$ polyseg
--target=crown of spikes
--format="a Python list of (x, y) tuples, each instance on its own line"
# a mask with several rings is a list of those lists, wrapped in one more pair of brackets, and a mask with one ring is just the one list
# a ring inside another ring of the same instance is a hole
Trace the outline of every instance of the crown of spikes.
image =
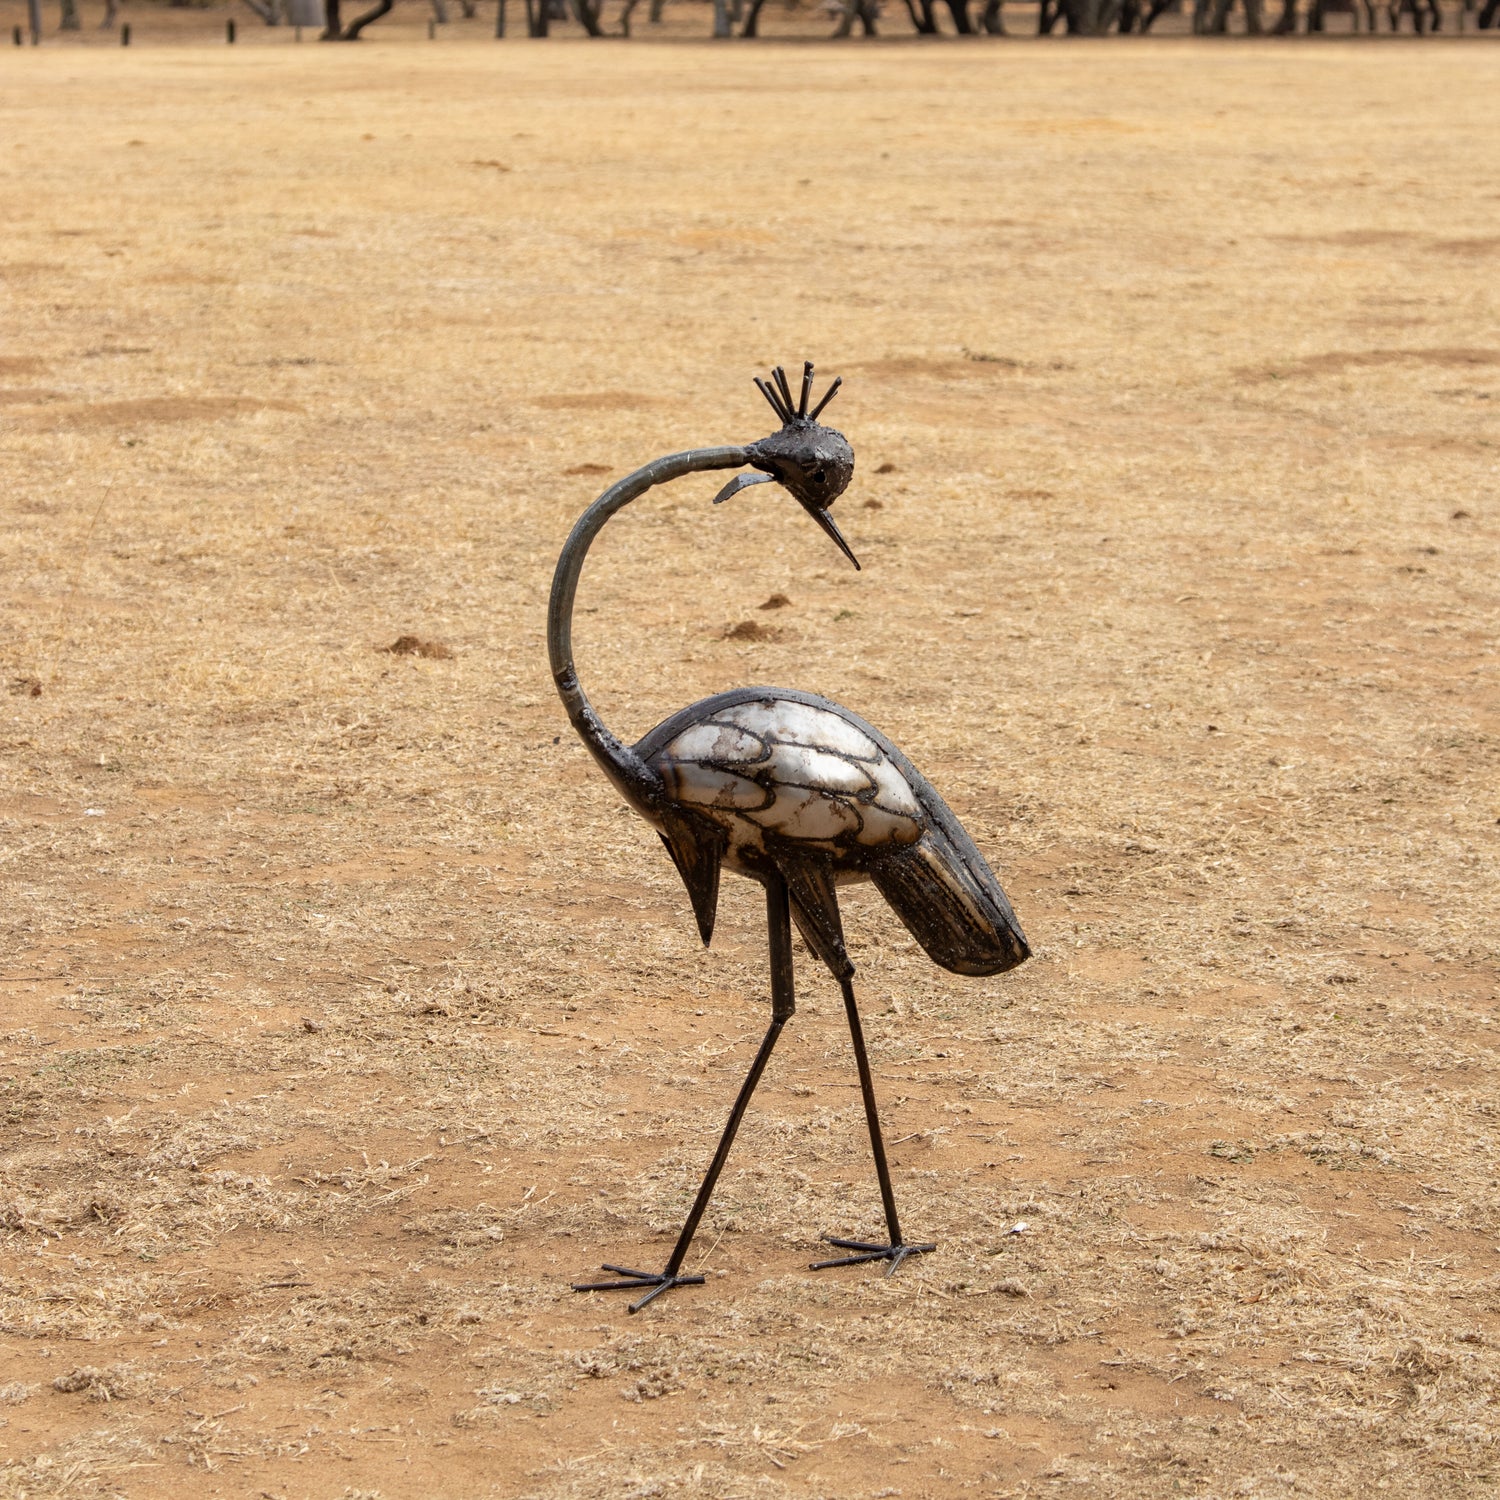
[(794, 408), (791, 390), (784, 369), (778, 365), (771, 371), (773, 384), (759, 377), (753, 381), (785, 427), (808, 425), (815, 423), (819, 415), (833, 398), (841, 386), (843, 377), (837, 377), (817, 405), (810, 412), (808, 408), (814, 375), (813, 361), (805, 361), (799, 400)]

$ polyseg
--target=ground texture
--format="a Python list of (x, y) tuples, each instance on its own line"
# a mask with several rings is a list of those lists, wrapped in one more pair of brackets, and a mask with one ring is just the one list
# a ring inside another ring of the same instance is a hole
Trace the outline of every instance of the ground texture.
[[(1500, 159), (1493, 147), (1500, 50), (1487, 45), (852, 47), (430, 46), (393, 32), (355, 48), (47, 48), (11, 54), (0, 110), (4, 291), (0, 826), (0, 1492), (7, 1496), (515, 1497), (1480, 1496), (1500, 1486), (1500, 1215), (1496, 869), (1500, 734), (1493, 654), (1500, 513)], [(845, 902), (904, 1218), (941, 1247), (888, 1281), (867, 1269), (811, 1274), (820, 1232), (873, 1234), (879, 1214), (837, 992), (802, 956), (803, 994), (691, 1258), (709, 1277), (631, 1319), (621, 1300), (567, 1290), (604, 1260), (661, 1261), (766, 1018), (758, 892), (728, 881), (715, 949), (701, 951), (676, 873), (569, 734), (544, 668), (543, 611), (553, 558), (575, 515), (608, 479), (659, 453), (768, 431), (752, 372), (808, 355), (847, 383), (831, 411), (859, 456), (839, 516), (866, 569), (856, 575), (782, 493), (760, 488), (714, 510), (710, 478), (652, 494), (606, 533), (583, 584), (579, 664), (607, 719), (632, 737), (698, 695), (757, 680), (828, 693), (882, 726), (942, 788), (1009, 887), (1037, 956), (1008, 977), (964, 982), (933, 969), (866, 887)]]

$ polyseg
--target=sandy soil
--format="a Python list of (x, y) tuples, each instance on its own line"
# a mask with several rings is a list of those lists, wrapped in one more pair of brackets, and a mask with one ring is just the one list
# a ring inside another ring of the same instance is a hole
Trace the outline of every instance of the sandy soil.
[[(3, 490), (0, 1064), (0, 1492), (8, 1496), (1084, 1496), (1492, 1495), (1500, 1481), (1500, 1296), (1495, 869), (1500, 793), (1494, 642), (1500, 497), (1498, 49), (1487, 45), (774, 48), (395, 45), (356, 48), (47, 48), (13, 55), (0, 96)], [(860, 465), (838, 512), (867, 569), (856, 576), (783, 495), (760, 488), (715, 511), (708, 479), (652, 495), (607, 532), (584, 583), (579, 662), (607, 718), (631, 736), (705, 692), (762, 680), (829, 693), (883, 726), (935, 780), (1001, 872), (1038, 952), (1012, 976), (967, 982), (934, 970), (871, 894), (845, 903), (905, 1220), (942, 1248), (899, 1274), (807, 1271), (822, 1232), (874, 1232), (879, 1213), (836, 990), (804, 960), (802, 997), (691, 1258), (710, 1278), (630, 1319), (621, 1300), (567, 1291), (603, 1260), (662, 1260), (766, 1017), (758, 892), (730, 881), (714, 951), (702, 952), (674, 870), (573, 742), (545, 674), (542, 606), (559, 542), (605, 479), (670, 450), (767, 431), (751, 373), (810, 354), (847, 384), (834, 409)]]

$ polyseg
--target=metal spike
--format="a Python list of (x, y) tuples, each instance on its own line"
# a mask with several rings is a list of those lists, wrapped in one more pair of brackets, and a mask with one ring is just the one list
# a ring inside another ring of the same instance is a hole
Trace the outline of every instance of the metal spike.
[(794, 409), (790, 386), (783, 367), (777, 365), (772, 372), (782, 396), (786, 410), (786, 419), (789, 423), (793, 418)]
[(807, 416), (808, 406), (814, 374), (814, 365), (812, 361), (805, 361), (798, 411), (798, 416), (803, 418)]
[(815, 421), (820, 413), (829, 403), (842, 385), (842, 377), (836, 377), (826, 394), (809, 415), (809, 420)]
[(768, 383), (776, 402), (777, 407), (784, 421), (790, 421), (792, 416), (792, 409), (790, 403), (784, 396), (785, 383), (784, 379), (778, 381), (775, 377), (777, 373), (774, 369)]
[(757, 376), (753, 378), (756, 386), (771, 406), (779, 419), (784, 422), (788, 419), (782, 408), (778, 397), (764, 380)]

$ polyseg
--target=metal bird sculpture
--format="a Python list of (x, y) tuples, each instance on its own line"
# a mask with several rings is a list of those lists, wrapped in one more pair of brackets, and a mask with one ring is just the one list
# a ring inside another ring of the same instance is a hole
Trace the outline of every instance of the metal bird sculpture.
[(704, 945), (713, 937), (721, 871), (726, 868), (763, 885), (767, 901), (772, 1017), (675, 1247), (659, 1274), (605, 1264), (614, 1280), (576, 1284), (575, 1290), (643, 1290), (631, 1313), (671, 1288), (704, 1282), (681, 1269), (748, 1104), (795, 1005), (791, 923), (833, 975), (843, 995), (889, 1239), (879, 1244), (824, 1236), (848, 1254), (815, 1263), (812, 1269), (885, 1260), (889, 1275), (909, 1256), (936, 1248), (902, 1238), (835, 890), (842, 883), (871, 879), (933, 961), (953, 973), (984, 976), (1010, 970), (1030, 956), (1026, 940), (998, 880), (964, 829), (926, 779), (888, 738), (849, 710), (814, 694), (766, 687), (744, 688), (710, 697), (669, 717), (632, 747), (621, 742), (600, 720), (580, 685), (573, 658), (570, 626), (581, 569), (593, 540), (616, 513), (655, 486), (695, 472), (749, 468), (720, 489), (715, 504), (752, 485), (774, 482), (785, 488), (858, 569), (859, 565), (828, 509), (851, 481), (855, 458), (846, 437), (816, 420), (841, 385), (840, 380), (809, 410), (814, 365), (807, 363), (796, 402), (782, 368), (756, 383), (782, 423), (778, 431), (753, 444), (692, 450), (657, 459), (609, 487), (578, 519), (559, 557), (549, 603), (548, 638), (551, 669), (571, 723), (617, 791), (657, 830), (687, 889)]

